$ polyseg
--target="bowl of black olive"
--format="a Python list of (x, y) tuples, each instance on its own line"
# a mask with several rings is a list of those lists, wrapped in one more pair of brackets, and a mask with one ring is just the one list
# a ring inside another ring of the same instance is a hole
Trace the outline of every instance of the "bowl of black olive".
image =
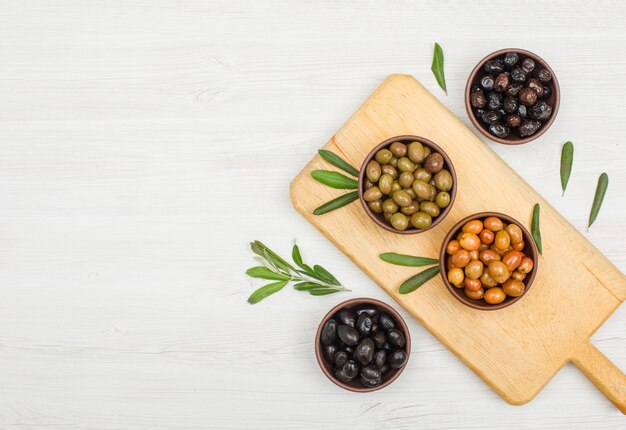
[(488, 55), (479, 62), (473, 70), (468, 79), (465, 92), (465, 104), (468, 116), (475, 127), (485, 136), (499, 143), (514, 145), (529, 142), (541, 136), (552, 124), (558, 112), (560, 101), (560, 88), (553, 70), (541, 57), (527, 50), (510, 48), (497, 51)]
[(408, 328), (400, 315), (390, 306), (378, 300), (366, 298), (357, 298), (340, 303), (328, 312), (319, 325), (315, 340), (316, 357), (322, 371), (333, 383), (347, 390), (357, 392), (369, 392), (378, 390), (392, 383), (402, 373), (410, 354), (411, 343)]

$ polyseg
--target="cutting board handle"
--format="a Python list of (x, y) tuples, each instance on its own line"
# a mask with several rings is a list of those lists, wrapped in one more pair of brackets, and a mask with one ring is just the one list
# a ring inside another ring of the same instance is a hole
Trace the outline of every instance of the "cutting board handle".
[(626, 375), (609, 360), (606, 356), (590, 343), (586, 341), (571, 359), (572, 363), (581, 370), (612, 403), (624, 414), (626, 414)]

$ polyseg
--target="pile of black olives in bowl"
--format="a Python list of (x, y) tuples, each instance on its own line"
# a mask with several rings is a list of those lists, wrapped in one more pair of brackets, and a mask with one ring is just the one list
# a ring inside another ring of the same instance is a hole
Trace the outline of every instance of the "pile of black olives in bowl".
[(321, 346), (324, 359), (332, 368), (332, 373), (337, 380), (345, 384), (357, 381), (365, 388), (373, 388), (382, 384), (395, 369), (401, 369), (407, 363), (406, 338), (399, 326), (391, 315), (371, 304), (357, 306), (353, 309), (343, 308), (337, 312), (323, 325), (320, 337)]
[(525, 139), (537, 133), (551, 117), (555, 107), (549, 103), (554, 90), (553, 83), (553, 77), (550, 71), (537, 63), (534, 59), (515, 52), (508, 52), (486, 62), (482, 68), (476, 75), (470, 91), (469, 100), (474, 114), (479, 123), (492, 135), (498, 138), (504, 139), (510, 136)]

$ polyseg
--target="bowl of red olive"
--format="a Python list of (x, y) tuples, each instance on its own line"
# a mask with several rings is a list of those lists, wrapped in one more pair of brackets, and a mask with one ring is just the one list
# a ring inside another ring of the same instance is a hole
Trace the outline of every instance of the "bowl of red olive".
[(384, 302), (368, 298), (357, 298), (340, 303), (328, 312), (319, 325), (315, 339), (316, 358), (323, 373), (336, 385), (347, 390), (357, 392), (368, 392), (375, 391), (387, 386), (397, 379), (404, 369), (410, 355), (411, 343), (408, 327), (398, 312)]
[(465, 93), (465, 104), (468, 116), (475, 127), (485, 136), (499, 143), (512, 145), (527, 143), (541, 136), (552, 124), (559, 110), (560, 98), (560, 88), (553, 70), (541, 57), (529, 51), (511, 48), (497, 51), (488, 55), (479, 62), (468, 77)]
[(517, 220), (505, 214), (493, 212), (483, 212), (466, 217), (453, 227), (444, 240), (440, 253), (439, 264), (443, 282), (454, 297), (466, 305), (479, 310), (496, 310), (512, 305), (522, 298), (530, 288), (537, 272), (538, 252), (532, 236)]
[(441, 147), (426, 138), (410, 135), (403, 135), (387, 139), (372, 149), (362, 164), (359, 175), (359, 195), (362, 206), (372, 221), (385, 230), (400, 234), (414, 234), (426, 231), (437, 225), (449, 212), (454, 202), (457, 189), (457, 176), (451, 160)]

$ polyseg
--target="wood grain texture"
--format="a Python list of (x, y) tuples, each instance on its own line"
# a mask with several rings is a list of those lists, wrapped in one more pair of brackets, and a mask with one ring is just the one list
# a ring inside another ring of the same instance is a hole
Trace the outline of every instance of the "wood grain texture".
[[(292, 208), (288, 183), (389, 73), (413, 74), (467, 126), (462, 94), (469, 71), (487, 53), (505, 46), (517, 46), (539, 52), (557, 72), (564, 97), (556, 124), (538, 141), (512, 149), (483, 140), (623, 272), (626, 268), (626, 168), (623, 120), (626, 116), (626, 49), (626, 3), (618, 1), (525, 0), (524, 10), (538, 11), (542, 19), (528, 19), (524, 31), (511, 31), (504, 17), (520, 15), (519, 3), (478, 0), (469, 2), (348, 0), (268, 1), (230, 0), (0, 0), (0, 428), (12, 430), (231, 429), (418, 429), (623, 430), (624, 417), (573, 364), (566, 365), (532, 402), (520, 408), (505, 403), (444, 346)], [(407, 319), (412, 336), (412, 358), (400, 379), (379, 393), (360, 396), (342, 391), (323, 378), (314, 357), (312, 339), (320, 319), (336, 302), (365, 295), (389, 302)], [(262, 283), (248, 279), (243, 272), (254, 263), (246, 244), (258, 238), (286, 257), (296, 238), (306, 259), (330, 269), (353, 292), (316, 299), (289, 289), (256, 306), (247, 305), (246, 298)], [(621, 369), (626, 369), (626, 306), (621, 306), (594, 335), (591, 341)], [(562, 199), (558, 169), (561, 144), (572, 139), (577, 150), (568, 190)], [(602, 211), (588, 233), (585, 228), (599, 172), (606, 171), (611, 180)], [(430, 71), (434, 41), (443, 45), (448, 96), (443, 95)], [(238, 194), (232, 193), (233, 181), (246, 188), (244, 211)]]
[[(311, 170), (332, 167), (317, 155), (291, 183), (291, 198), (297, 210), (452, 351), (509, 403), (522, 404), (531, 400), (565, 363), (571, 360), (573, 356), (626, 297), (626, 277), (586, 240), (547, 202), (418, 82), (409, 75), (394, 75), (387, 78), (323, 148), (339, 154), (355, 166), (361, 166), (368, 153), (381, 142), (397, 135), (417, 135), (434, 142), (448, 154), (457, 173), (457, 197), (448, 215), (435, 227), (417, 235), (398, 235), (376, 226), (368, 217), (359, 202), (321, 216), (312, 215), (313, 210), (338, 193), (311, 178)], [(380, 260), (379, 253), (390, 252), (436, 258), (450, 228), (467, 216), (478, 212), (491, 211), (508, 214), (529, 228), (528, 221), (536, 201), (541, 205), (541, 229), (544, 246), (543, 255), (537, 263), (537, 274), (532, 288), (514, 305), (497, 311), (487, 312), (472, 309), (453, 299), (440, 278), (436, 277), (412, 294), (400, 295), (397, 288), (415, 269), (399, 268)], [(626, 380), (615, 366), (607, 367), (597, 363), (594, 375), (597, 384), (612, 399), (626, 390), (626, 386), (607, 391), (612, 378)], [(625, 398), (618, 402), (624, 412)]]

